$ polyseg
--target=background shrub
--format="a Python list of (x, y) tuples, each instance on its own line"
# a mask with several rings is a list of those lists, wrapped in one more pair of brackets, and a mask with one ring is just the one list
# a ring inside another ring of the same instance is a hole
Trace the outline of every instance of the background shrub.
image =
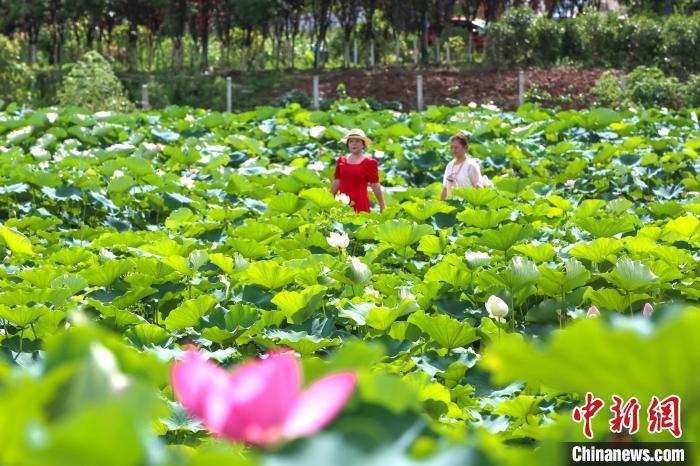
[(687, 107), (693, 107), (697, 108), (700, 107), (700, 74), (691, 75), (685, 84), (682, 89), (682, 96), (684, 103)]
[(561, 24), (544, 16), (540, 16), (534, 22), (532, 28), (532, 45), (533, 51), (532, 58), (535, 64), (542, 66), (547, 66), (556, 64), (563, 55), (563, 47), (565, 27)]
[(679, 102), (679, 95), (680, 87), (678, 81), (675, 77), (666, 77), (660, 69), (656, 67), (648, 67), (640, 66), (627, 75), (627, 79), (626, 98), (629, 102), (647, 107), (670, 107), (677, 106)]
[(666, 20), (662, 31), (663, 43), (663, 55), (665, 63), (660, 66), (667, 65), (668, 68), (676, 72), (685, 73), (689, 73), (700, 69), (700, 20), (700, 14), (697, 13), (691, 16), (674, 15)]
[(595, 86), (590, 90), (598, 99), (598, 103), (601, 105), (611, 107), (617, 107), (621, 105), (624, 98), (620, 83), (620, 76), (612, 71), (605, 71), (601, 76)]
[(632, 17), (624, 21), (621, 34), (625, 42), (625, 61), (624, 65), (629, 68), (656, 63), (661, 53), (662, 39), (662, 29), (658, 22), (647, 17), (640, 16), (638, 17)]
[(34, 71), (22, 61), (19, 44), (0, 34), (0, 99), (6, 103), (15, 102), (20, 104), (25, 103), (30, 103), (33, 95)]
[(109, 110), (114, 111), (133, 111), (133, 105), (127, 98), (123, 86), (114, 73), (110, 64), (98, 52), (92, 51), (85, 54), (81, 60), (70, 66), (70, 71), (63, 81), (61, 88), (58, 93), (58, 103), (62, 106), (79, 106), (91, 111)]
[(507, 9), (500, 21), (489, 23), (486, 32), (486, 60), (492, 66), (499, 67), (524, 66), (529, 63), (532, 52), (532, 38), (534, 17), (531, 9), (527, 7)]

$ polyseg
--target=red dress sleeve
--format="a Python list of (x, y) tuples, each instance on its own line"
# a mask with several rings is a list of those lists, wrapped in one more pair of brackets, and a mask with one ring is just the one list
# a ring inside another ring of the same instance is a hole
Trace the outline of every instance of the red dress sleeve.
[(334, 174), (334, 178), (335, 180), (340, 179), (340, 166), (342, 161), (344, 161), (344, 157), (341, 157), (337, 160)]
[(376, 159), (369, 159), (366, 165), (366, 175), (368, 183), (378, 183), (379, 181), (378, 167), (378, 163)]

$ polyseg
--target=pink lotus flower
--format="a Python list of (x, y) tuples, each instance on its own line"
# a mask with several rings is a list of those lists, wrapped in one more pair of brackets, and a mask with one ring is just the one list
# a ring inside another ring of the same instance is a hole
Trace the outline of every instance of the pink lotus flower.
[(588, 318), (595, 318), (600, 316), (600, 312), (596, 306), (591, 306), (588, 310), (586, 316)]
[(643, 310), (643, 315), (646, 317), (650, 317), (652, 314), (654, 310), (652, 305), (649, 303), (645, 303)]
[(314, 434), (322, 429), (334, 419), (348, 400), (357, 382), (355, 374), (351, 372), (338, 372), (318, 379), (305, 390), (301, 391), (301, 370), (297, 355), (289, 350), (268, 352), (264, 359), (250, 361), (229, 372), (208, 361), (199, 351), (188, 350), (182, 360), (172, 366), (171, 377), (175, 396), (191, 415), (204, 423), (213, 434), (230, 440), (259, 445), (272, 445), (281, 441)]

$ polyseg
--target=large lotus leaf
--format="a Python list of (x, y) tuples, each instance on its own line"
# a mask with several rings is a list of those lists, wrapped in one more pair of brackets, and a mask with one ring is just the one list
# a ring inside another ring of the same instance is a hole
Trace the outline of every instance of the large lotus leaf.
[(552, 260), (556, 254), (554, 247), (550, 243), (538, 244), (538, 245), (530, 243), (528, 244), (520, 244), (513, 247), (513, 251), (524, 255), (536, 262), (548, 262)]
[(471, 273), (461, 258), (451, 254), (446, 256), (438, 263), (426, 271), (424, 278), (424, 282), (439, 282), (446, 283), (457, 289), (464, 289), (468, 285), (471, 278)]
[(100, 286), (110, 286), (116, 279), (134, 269), (134, 263), (129, 259), (124, 259), (122, 260), (111, 260), (99, 265), (92, 266), (81, 273), (81, 276), (86, 279), (89, 284)]
[(590, 272), (576, 259), (571, 258), (566, 261), (564, 265), (565, 270), (563, 272), (557, 269), (553, 269), (547, 266), (543, 265), (539, 267), (541, 275), (538, 281), (539, 288), (546, 294), (551, 297), (560, 297), (569, 293), (576, 288), (586, 285), (591, 276)]
[(404, 202), (401, 206), (409, 215), (419, 222), (423, 222), (438, 213), (449, 213), (455, 210), (454, 208), (442, 202), (434, 200), (426, 200), (428, 201), (408, 202)]
[(491, 230), (485, 231), (480, 239), (478, 240), (479, 244), (501, 251), (506, 251), (519, 242), (531, 236), (534, 232), (533, 228), (529, 225), (523, 225), (514, 223), (510, 223), (500, 227), (495, 231)]
[(409, 246), (420, 240), (422, 236), (428, 235), (433, 233), (433, 228), (425, 224), (419, 224), (402, 220), (390, 220), (376, 228), (376, 239), (389, 244), (396, 250), (400, 252)]
[(50, 312), (45, 306), (22, 306), (15, 308), (9, 308), (3, 305), (0, 305), (0, 319), (3, 319), (19, 327), (25, 327), (38, 319), (45, 314)]
[(140, 348), (151, 346), (166, 346), (172, 337), (170, 333), (160, 326), (149, 323), (141, 323), (130, 328), (125, 331), (125, 336), (131, 343)]
[(584, 299), (588, 301), (592, 304), (600, 308), (604, 308), (624, 313), (629, 308), (630, 300), (633, 303), (649, 296), (648, 295), (640, 294), (633, 294), (629, 296), (625, 296), (615, 289), (611, 288), (603, 288), (595, 290), (589, 286), (584, 294)]
[(612, 272), (607, 273), (603, 275), (608, 281), (622, 290), (629, 291), (638, 291), (643, 290), (659, 279), (651, 270), (650, 267), (644, 264), (640, 261), (635, 261), (628, 258), (618, 259), (615, 267)]
[(599, 238), (587, 243), (579, 243), (567, 252), (572, 256), (581, 259), (587, 260), (593, 263), (600, 263), (606, 260), (613, 262), (615, 253), (622, 249), (623, 245), (620, 241), (614, 238)]
[(664, 226), (664, 239), (671, 241), (681, 240), (691, 244), (697, 243), (700, 239), (700, 220), (695, 216), (688, 215), (671, 220)]
[(296, 270), (279, 264), (273, 261), (260, 261), (252, 263), (245, 269), (245, 274), (249, 282), (253, 284), (258, 285), (271, 290), (282, 288), (293, 281), (297, 274)]
[(184, 328), (195, 327), (199, 324), (200, 318), (207, 314), (219, 301), (213, 296), (209, 295), (202, 295), (200, 297), (188, 300), (170, 312), (164, 323), (167, 328), (172, 331), (186, 329)]
[(587, 231), (596, 238), (608, 238), (616, 235), (622, 233), (633, 231), (635, 226), (635, 218), (630, 215), (617, 217), (595, 218), (590, 217), (586, 218), (578, 218), (576, 221), (576, 225)]
[[(700, 329), (700, 314), (697, 308), (689, 308), (682, 312), (677, 312), (655, 325), (631, 319), (619, 319), (619, 325), (613, 325), (602, 319), (584, 319), (553, 335), (545, 346), (514, 338), (503, 338), (488, 348), (481, 364), (490, 371), (496, 383), (506, 383), (516, 380), (523, 380), (535, 387), (545, 386), (557, 391), (582, 394), (589, 392), (611, 404), (615, 394), (626, 400), (634, 396), (645, 406), (653, 396), (663, 397), (672, 394), (679, 396), (684, 406), (693, 406), (700, 401), (697, 389), (697, 368), (700, 363), (700, 350), (694, 342)], [(689, 409), (684, 412), (683, 421), (684, 426), (698, 425), (698, 410)], [(669, 433), (655, 435), (641, 428), (637, 436), (644, 440), (671, 438)], [(602, 430), (593, 431), (604, 436), (608, 432), (607, 417), (604, 417)], [(691, 431), (689, 438), (695, 438), (697, 431)]]
[(445, 348), (451, 349), (465, 346), (479, 339), (477, 330), (468, 323), (457, 320), (444, 314), (427, 315), (424, 311), (420, 310), (410, 315), (408, 321), (418, 327), (434, 341), (441, 346)]
[(299, 324), (304, 322), (310, 318), (314, 311), (320, 307), (323, 301), (326, 288), (319, 285), (314, 285), (299, 291), (290, 291), (284, 290), (277, 293), (271, 302), (276, 305), (278, 309), (284, 313), (288, 321), (293, 324)]
[(303, 355), (309, 355), (323, 348), (339, 346), (342, 342), (336, 338), (327, 338), (316, 335), (312, 335), (303, 331), (298, 331), (286, 330), (274, 328), (265, 329), (261, 337), (256, 337), (255, 340), (268, 347), (274, 347), (279, 345), (291, 348)]
[(0, 237), (7, 248), (9, 248), (13, 253), (31, 256), (35, 255), (30, 239), (23, 234), (5, 226), (0, 226)]
[(532, 284), (540, 277), (540, 272), (534, 262), (520, 256), (515, 256), (503, 271), (498, 272), (499, 279), (506, 288), (511, 288), (516, 291), (529, 287)]
[(298, 194), (300, 198), (309, 200), (310, 201), (317, 206), (323, 209), (334, 207), (339, 205), (328, 189), (320, 188), (311, 188), (303, 190)]
[(511, 213), (510, 209), (491, 209), (487, 210), (467, 208), (457, 215), (457, 219), (465, 223), (466, 225), (482, 229), (487, 229), (494, 228), (510, 219)]
[(491, 189), (481, 188), (456, 188), (450, 192), (451, 194), (459, 198), (465, 199), (468, 203), (478, 207), (491, 206), (492, 202), (498, 198), (499, 196), (497, 191)]

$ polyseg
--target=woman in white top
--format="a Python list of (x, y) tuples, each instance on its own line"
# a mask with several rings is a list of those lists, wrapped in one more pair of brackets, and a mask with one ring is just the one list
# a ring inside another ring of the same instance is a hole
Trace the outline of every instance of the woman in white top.
[(469, 144), (465, 134), (458, 133), (450, 138), (450, 148), (455, 158), (447, 164), (443, 180), (443, 188), (440, 199), (444, 201), (450, 194), (451, 189), (457, 187), (481, 187), (491, 184), (486, 176), (482, 176), (480, 170), (479, 159), (467, 155)]

